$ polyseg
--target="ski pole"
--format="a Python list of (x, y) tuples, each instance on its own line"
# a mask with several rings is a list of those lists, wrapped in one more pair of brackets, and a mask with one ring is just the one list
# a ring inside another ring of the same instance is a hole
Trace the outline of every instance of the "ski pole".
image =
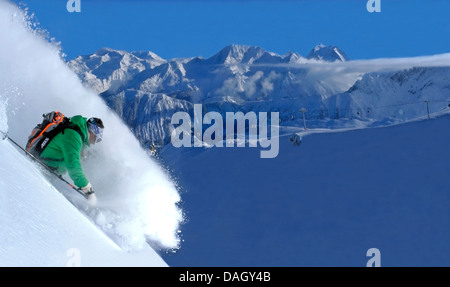
[(8, 139), (9, 140), (23, 151), (35, 161), (48, 170), (48, 171), (67, 184), (73, 189), (85, 197), (87, 196), (83, 193), (82, 193), (80, 189), (76, 187), (66, 180), (60, 175), (58, 174), (44, 163), (37, 158), (22, 147), (15, 141), (11, 138), (10, 138), (8, 134), (2, 131), (0, 131), (1, 134), (2, 132), (2, 140)]

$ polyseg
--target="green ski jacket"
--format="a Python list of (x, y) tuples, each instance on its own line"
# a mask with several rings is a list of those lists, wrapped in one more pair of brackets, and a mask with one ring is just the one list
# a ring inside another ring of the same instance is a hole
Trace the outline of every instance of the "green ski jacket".
[(62, 174), (67, 171), (74, 184), (79, 187), (85, 187), (89, 182), (85, 176), (81, 166), (81, 153), (84, 147), (89, 145), (87, 123), (87, 118), (78, 115), (71, 118), (71, 123), (79, 128), (80, 132), (73, 129), (68, 128), (56, 135), (43, 151), (41, 157), (49, 167), (56, 168), (58, 173)]

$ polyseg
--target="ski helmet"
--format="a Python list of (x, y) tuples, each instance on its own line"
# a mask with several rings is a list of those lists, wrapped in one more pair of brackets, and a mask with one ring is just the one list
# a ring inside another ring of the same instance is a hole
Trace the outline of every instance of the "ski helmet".
[(98, 118), (92, 117), (87, 120), (87, 123), (88, 131), (91, 131), (95, 136), (95, 143), (97, 143), (101, 141), (102, 140), (104, 127), (102, 120)]

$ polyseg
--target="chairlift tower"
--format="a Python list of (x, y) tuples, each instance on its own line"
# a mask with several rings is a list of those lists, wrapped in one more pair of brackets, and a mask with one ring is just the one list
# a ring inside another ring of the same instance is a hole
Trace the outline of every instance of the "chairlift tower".
[(304, 115), (303, 116), (304, 130), (308, 129), (306, 127), (305, 113), (307, 112), (306, 108), (302, 108), (298, 111), (300, 112)]
[(424, 101), (427, 105), (427, 111), (428, 119), (430, 119), (429, 105), (430, 101), (429, 99), (428, 99)]

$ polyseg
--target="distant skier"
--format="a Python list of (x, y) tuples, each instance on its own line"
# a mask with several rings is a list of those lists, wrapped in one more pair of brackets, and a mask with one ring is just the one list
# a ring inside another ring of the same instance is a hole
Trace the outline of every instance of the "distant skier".
[[(59, 130), (43, 149), (40, 155), (41, 160), (48, 166), (53, 169), (59, 174), (63, 174), (67, 171), (75, 185), (81, 189), (80, 191), (87, 197), (89, 204), (96, 205), (96, 197), (93, 189), (90, 183), (86, 177), (83, 171), (80, 160), (83, 149), (88, 146), (100, 142), (102, 139), (104, 127), (102, 120), (98, 118), (85, 118), (78, 115), (70, 118), (70, 122), (65, 123), (65, 126)], [(64, 117), (61, 113), (60, 118)]]

